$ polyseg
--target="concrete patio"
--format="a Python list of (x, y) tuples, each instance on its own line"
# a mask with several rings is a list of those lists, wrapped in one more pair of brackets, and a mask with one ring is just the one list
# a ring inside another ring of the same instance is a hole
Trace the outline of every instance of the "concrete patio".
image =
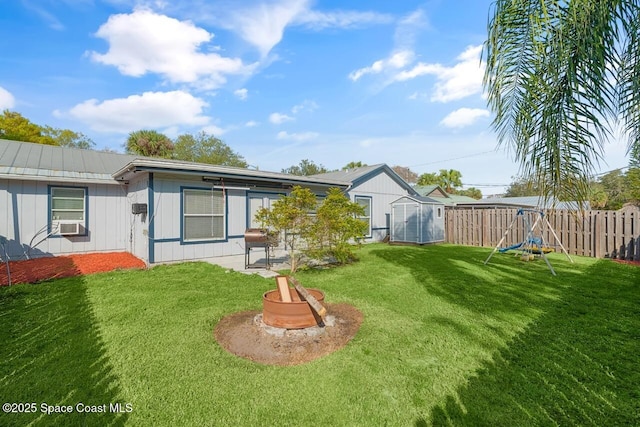
[(263, 277), (270, 278), (274, 277), (278, 275), (278, 270), (291, 268), (288, 262), (289, 257), (286, 251), (280, 248), (272, 248), (270, 252), (270, 268), (266, 268), (266, 258), (264, 249), (260, 248), (256, 248), (251, 250), (249, 259), (250, 263), (249, 268), (245, 268), (245, 255), (236, 255), (219, 257), (215, 257), (204, 259), (204, 261), (245, 274), (257, 274)]

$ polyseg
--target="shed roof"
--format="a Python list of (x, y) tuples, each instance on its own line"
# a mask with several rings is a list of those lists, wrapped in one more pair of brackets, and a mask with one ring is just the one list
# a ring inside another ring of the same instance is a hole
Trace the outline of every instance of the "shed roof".
[(416, 202), (420, 203), (433, 204), (444, 205), (443, 201), (440, 200), (435, 198), (425, 197), (427, 196), (413, 195), (405, 195), (393, 201), (392, 204), (398, 202), (403, 199), (410, 199)]

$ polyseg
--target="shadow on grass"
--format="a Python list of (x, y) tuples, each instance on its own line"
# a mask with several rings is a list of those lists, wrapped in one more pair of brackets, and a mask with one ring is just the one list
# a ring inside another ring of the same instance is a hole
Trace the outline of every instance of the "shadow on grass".
[(538, 311), (554, 301), (559, 295), (566, 282), (574, 280), (581, 275), (580, 271), (572, 267), (565, 261), (556, 262), (555, 269), (559, 276), (552, 276), (542, 259), (529, 263), (525, 263), (509, 255), (494, 257), (489, 265), (482, 264), (490, 252), (488, 248), (459, 247), (450, 245), (421, 246), (396, 247), (392, 250), (385, 249), (372, 251), (373, 254), (387, 261), (404, 267), (422, 284), (427, 292), (474, 313), (498, 317), (515, 314), (531, 315), (532, 310)]
[[(33, 285), (20, 285), (0, 289), (0, 343), (0, 394), (2, 403), (36, 403), (36, 413), (0, 413), (0, 425), (123, 425), (128, 417), (126, 412), (111, 412), (110, 404), (123, 403), (119, 398), (119, 386), (105, 353), (105, 348), (86, 294), (86, 285), (82, 276)], [(70, 405), (74, 408), (71, 413), (46, 415), (42, 410), (42, 404), (54, 406)], [(80, 413), (77, 407), (79, 403), (89, 406), (107, 405), (102, 413)]]
[(448, 396), (445, 403), (431, 409), (430, 419), (420, 418), (415, 421), (415, 425), (482, 426), (548, 425), (603, 426), (640, 425), (640, 373), (638, 362), (640, 348), (640, 268), (616, 265), (604, 259), (586, 268), (580, 280), (564, 288), (559, 299), (546, 307), (545, 312), (480, 369), (473, 378), (454, 395)]

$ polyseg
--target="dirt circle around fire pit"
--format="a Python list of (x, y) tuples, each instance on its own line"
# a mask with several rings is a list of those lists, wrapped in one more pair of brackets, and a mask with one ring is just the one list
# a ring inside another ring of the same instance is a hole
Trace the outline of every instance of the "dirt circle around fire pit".
[(258, 322), (260, 311), (248, 311), (231, 314), (221, 319), (214, 329), (214, 335), (217, 341), (224, 349), (233, 354), (263, 364), (285, 366), (302, 364), (330, 354), (346, 346), (356, 334), (363, 322), (363, 314), (354, 307), (348, 304), (325, 304), (327, 311), (327, 316), (332, 316), (332, 321), (317, 331), (295, 330), (289, 330), (282, 334), (275, 334), (266, 327)]

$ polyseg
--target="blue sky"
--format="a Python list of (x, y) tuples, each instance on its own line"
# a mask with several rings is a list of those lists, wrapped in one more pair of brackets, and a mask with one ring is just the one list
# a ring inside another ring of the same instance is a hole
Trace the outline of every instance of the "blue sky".
[[(484, 195), (501, 192), (519, 170), (508, 151), (498, 147), (481, 86), (483, 68), (480, 56), (491, 0), (427, 1), (392, 1), (230, 0), (139, 1), (129, 0), (0, 0), (0, 108), (19, 112), (37, 124), (76, 130), (89, 136), (98, 147), (122, 151), (128, 132), (153, 128), (173, 138), (181, 133), (205, 131), (218, 137), (260, 170), (280, 171), (306, 158), (334, 170), (352, 161), (406, 166), (419, 173), (455, 168), (462, 173), (464, 185), (480, 188)], [(627, 166), (624, 142), (608, 143), (602, 171)]]

